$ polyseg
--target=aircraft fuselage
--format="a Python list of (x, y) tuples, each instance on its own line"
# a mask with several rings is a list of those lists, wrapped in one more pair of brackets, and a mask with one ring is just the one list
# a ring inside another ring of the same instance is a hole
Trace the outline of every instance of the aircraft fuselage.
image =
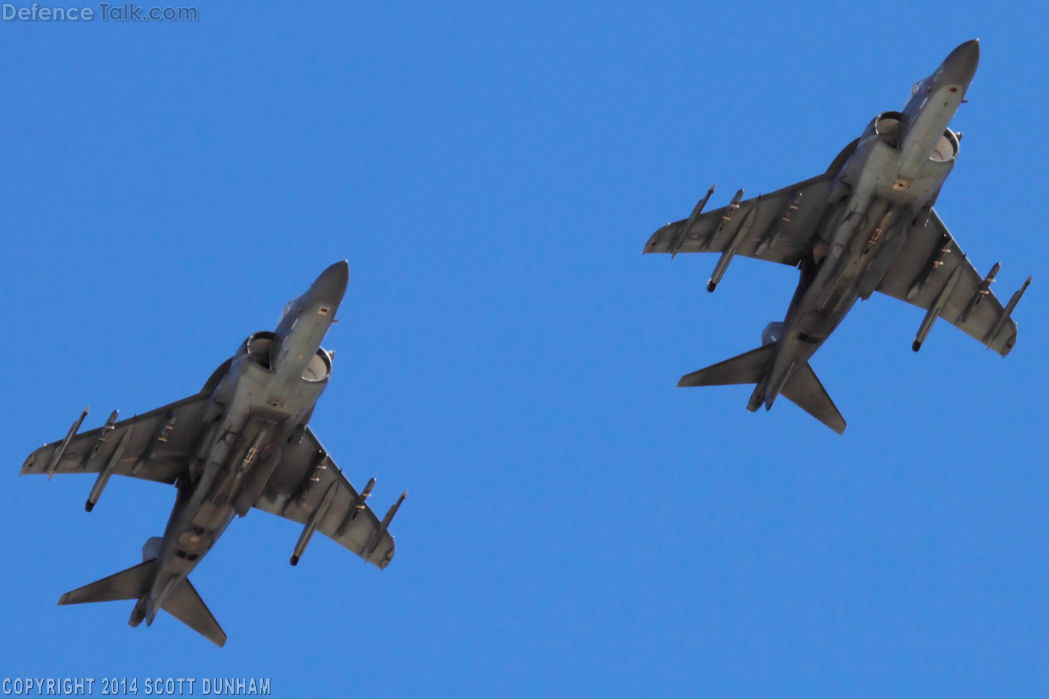
[(933, 74), (917, 83), (904, 112), (884, 112), (869, 123), (835, 178), (824, 217), (820, 223), (811, 256), (802, 260), (799, 284), (782, 325), (766, 340), (778, 343), (772, 366), (752, 394), (747, 409), (754, 411), (762, 404), (770, 408), (795, 368), (808, 360), (838, 325), (859, 298), (868, 298), (883, 278), (914, 225), (923, 225), (943, 184), (952, 169), (958, 153), (958, 137), (947, 126), (963, 99), (979, 60), (979, 43), (974, 39), (956, 48)]
[(157, 558), (156, 573), (149, 590), (135, 605), (130, 621), (133, 626), (144, 620), (150, 625), (169, 594), (178, 587), (219, 538), (236, 514), (245, 515), (260, 496), (280, 460), (284, 445), (304, 429), (331, 373), (331, 356), (320, 347), (346, 289), (349, 269), (344, 261), (327, 268), (304, 295), (289, 304), (276, 331), (253, 333), (207, 383), (214, 386), (205, 414), (201, 441), (187, 468), (188, 475), (177, 482), (178, 494), (163, 537), (149, 540), (143, 550), (143, 559)]

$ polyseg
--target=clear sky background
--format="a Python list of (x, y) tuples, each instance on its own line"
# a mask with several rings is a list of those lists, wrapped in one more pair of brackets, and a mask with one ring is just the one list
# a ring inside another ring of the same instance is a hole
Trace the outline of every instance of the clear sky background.
[[(0, 675), (175, 677), (270, 676), (276, 695), (451, 696), (1044, 696), (1049, 693), (1049, 477), (1045, 463), (1049, 258), (1044, 211), (1049, 13), (1043, 3), (680, 3), (490, 4), (335, 2), (247, 10), (234, 3), (202, 4), (197, 24), (0, 24), (0, 257), (3, 475)], [(984, 57), (954, 128), (965, 131), (959, 160), (936, 207), (980, 272), (1001, 260), (996, 292), (1006, 299), (1030, 273), (1036, 280), (1015, 313), (1020, 340), (1005, 360), (942, 321), (917, 355), (909, 349), (923, 312), (880, 295), (858, 305), (812, 363), (850, 425), (840, 437), (783, 399), (769, 413), (744, 411), (750, 388), (675, 389), (678, 376), (758, 346), (762, 327), (784, 315), (798, 272), (738, 258), (713, 296), (704, 290), (715, 256), (641, 257), (641, 246), (662, 223), (684, 217), (712, 181), (718, 207), (741, 185), (750, 196), (820, 173), (878, 111), (902, 108), (914, 80), (930, 73), (956, 44), (979, 36)], [(171, 487), (114, 478), (92, 515), (82, 510), (93, 476), (17, 477), (28, 452), (63, 435), (84, 404), (93, 408), (84, 428), (99, 426), (113, 407), (126, 417), (192, 394), (250, 332), (275, 327), (283, 306), (335, 259), (351, 262), (350, 289), (325, 345), (337, 351), (335, 371), (311, 424), (355, 485), (379, 478), (372, 504), (381, 514), (404, 488), (410, 493), (393, 526), (398, 554), (384, 572), (318, 536), (296, 569), (287, 564), (300, 527), (259, 511), (236, 521), (191, 578), (230, 638), (222, 650), (163, 613), (150, 629), (127, 627), (132, 602), (56, 607), (60, 593), (140, 562), (143, 541), (162, 532), (175, 494)]]

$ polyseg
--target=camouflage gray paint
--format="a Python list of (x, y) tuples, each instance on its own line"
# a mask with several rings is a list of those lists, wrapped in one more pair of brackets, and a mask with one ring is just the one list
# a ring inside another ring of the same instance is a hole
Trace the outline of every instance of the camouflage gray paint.
[(824, 174), (749, 201), (742, 201), (742, 189), (725, 208), (702, 214), (709, 191), (687, 219), (666, 225), (650, 237), (643, 252), (721, 252), (707, 288), (713, 292), (735, 254), (798, 266), (802, 274), (783, 323), (772, 323), (763, 331), (761, 348), (682, 377), (679, 386), (755, 383), (747, 409), (770, 408), (781, 393), (840, 434), (846, 424), (809, 365), (810, 358), (858, 300), (867, 298), (876, 290), (928, 309), (912, 347), (918, 351), (936, 317), (944, 318), (1005, 356), (1016, 342), (1016, 326), (1010, 315), (1027, 283), (1005, 307), (988, 290), (999, 265), (984, 278), (973, 269), (932, 207), (958, 156), (960, 136), (947, 127), (964, 98), (979, 61), (979, 42), (975, 39), (957, 46), (931, 76), (918, 81), (903, 112), (882, 112), (835, 159)]
[(348, 482), (306, 425), (332, 371), (332, 354), (319, 347), (345, 294), (348, 278), (348, 264), (339, 262), (328, 267), (302, 296), (288, 304), (277, 330), (254, 333), (210, 377), (199, 394), (120, 423), (114, 410), (104, 427), (76, 436), (85, 411), (62, 440), (45, 446), (28, 456), (21, 473), (99, 473), (84, 508), (91, 511), (113, 473), (173, 484), (177, 487), (176, 501), (163, 537), (150, 538), (143, 547), (143, 563), (63, 595), (59, 604), (136, 599), (129, 624), (151, 623), (162, 608), (221, 646), (227, 638), (187, 578), (236, 515), (244, 516), (253, 506), (289, 518), (304, 525), (290, 562), (296, 564), (316, 529), (383, 569), (393, 557), (395, 543), (386, 530), (404, 497), (403, 493), (381, 522), (366, 505), (375, 479), (359, 494)]

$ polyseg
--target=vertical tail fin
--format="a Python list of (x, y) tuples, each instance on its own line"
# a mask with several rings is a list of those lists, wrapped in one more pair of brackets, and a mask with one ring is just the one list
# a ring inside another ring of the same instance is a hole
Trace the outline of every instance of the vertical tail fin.
[(188, 579), (184, 579), (181, 584), (172, 591), (162, 603), (161, 608), (220, 647), (224, 645), (228, 638), (197, 592)]
[(846, 427), (846, 422), (832, 401), (808, 362), (802, 362), (795, 367), (782, 390), (783, 395), (814, 417), (839, 434), (843, 433)]

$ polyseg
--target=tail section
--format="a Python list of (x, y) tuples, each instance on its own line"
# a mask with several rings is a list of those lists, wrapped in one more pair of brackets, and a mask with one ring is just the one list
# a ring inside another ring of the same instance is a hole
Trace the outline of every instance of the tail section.
[(224, 645), (228, 638), (197, 592), (188, 579), (184, 579), (181, 584), (170, 593), (162, 604), (162, 609), (170, 614), (220, 647)]
[(139, 599), (147, 592), (155, 574), (156, 560), (149, 560), (138, 565), (63, 594), (57, 603), (61, 605), (134, 599)]
[(846, 423), (808, 363), (804, 361), (798, 361), (790, 371), (781, 389), (778, 385), (782, 378), (775, 381), (772, 387), (767, 386), (778, 346), (776, 342), (770, 342), (758, 348), (711, 366), (683, 376), (678, 383), (678, 387), (747, 384), (757, 384), (748, 404), (748, 410), (754, 411), (764, 403), (768, 408), (780, 393), (839, 434), (844, 432)]
[(800, 362), (791, 373), (782, 390), (783, 395), (814, 417), (839, 434), (843, 433), (846, 427), (846, 422), (834, 404), (808, 362)]
[(678, 387), (747, 384), (761, 382), (765, 377), (775, 353), (775, 343), (764, 345), (758, 348), (711, 366), (683, 376), (678, 383)]
[[(115, 574), (63, 594), (57, 603), (62, 605), (123, 600), (139, 600), (132, 613), (130, 624), (136, 627), (147, 615), (147, 598), (156, 573), (157, 560), (151, 559)], [(184, 579), (163, 600), (161, 608), (219, 646), (225, 645), (227, 637), (188, 579)]]

